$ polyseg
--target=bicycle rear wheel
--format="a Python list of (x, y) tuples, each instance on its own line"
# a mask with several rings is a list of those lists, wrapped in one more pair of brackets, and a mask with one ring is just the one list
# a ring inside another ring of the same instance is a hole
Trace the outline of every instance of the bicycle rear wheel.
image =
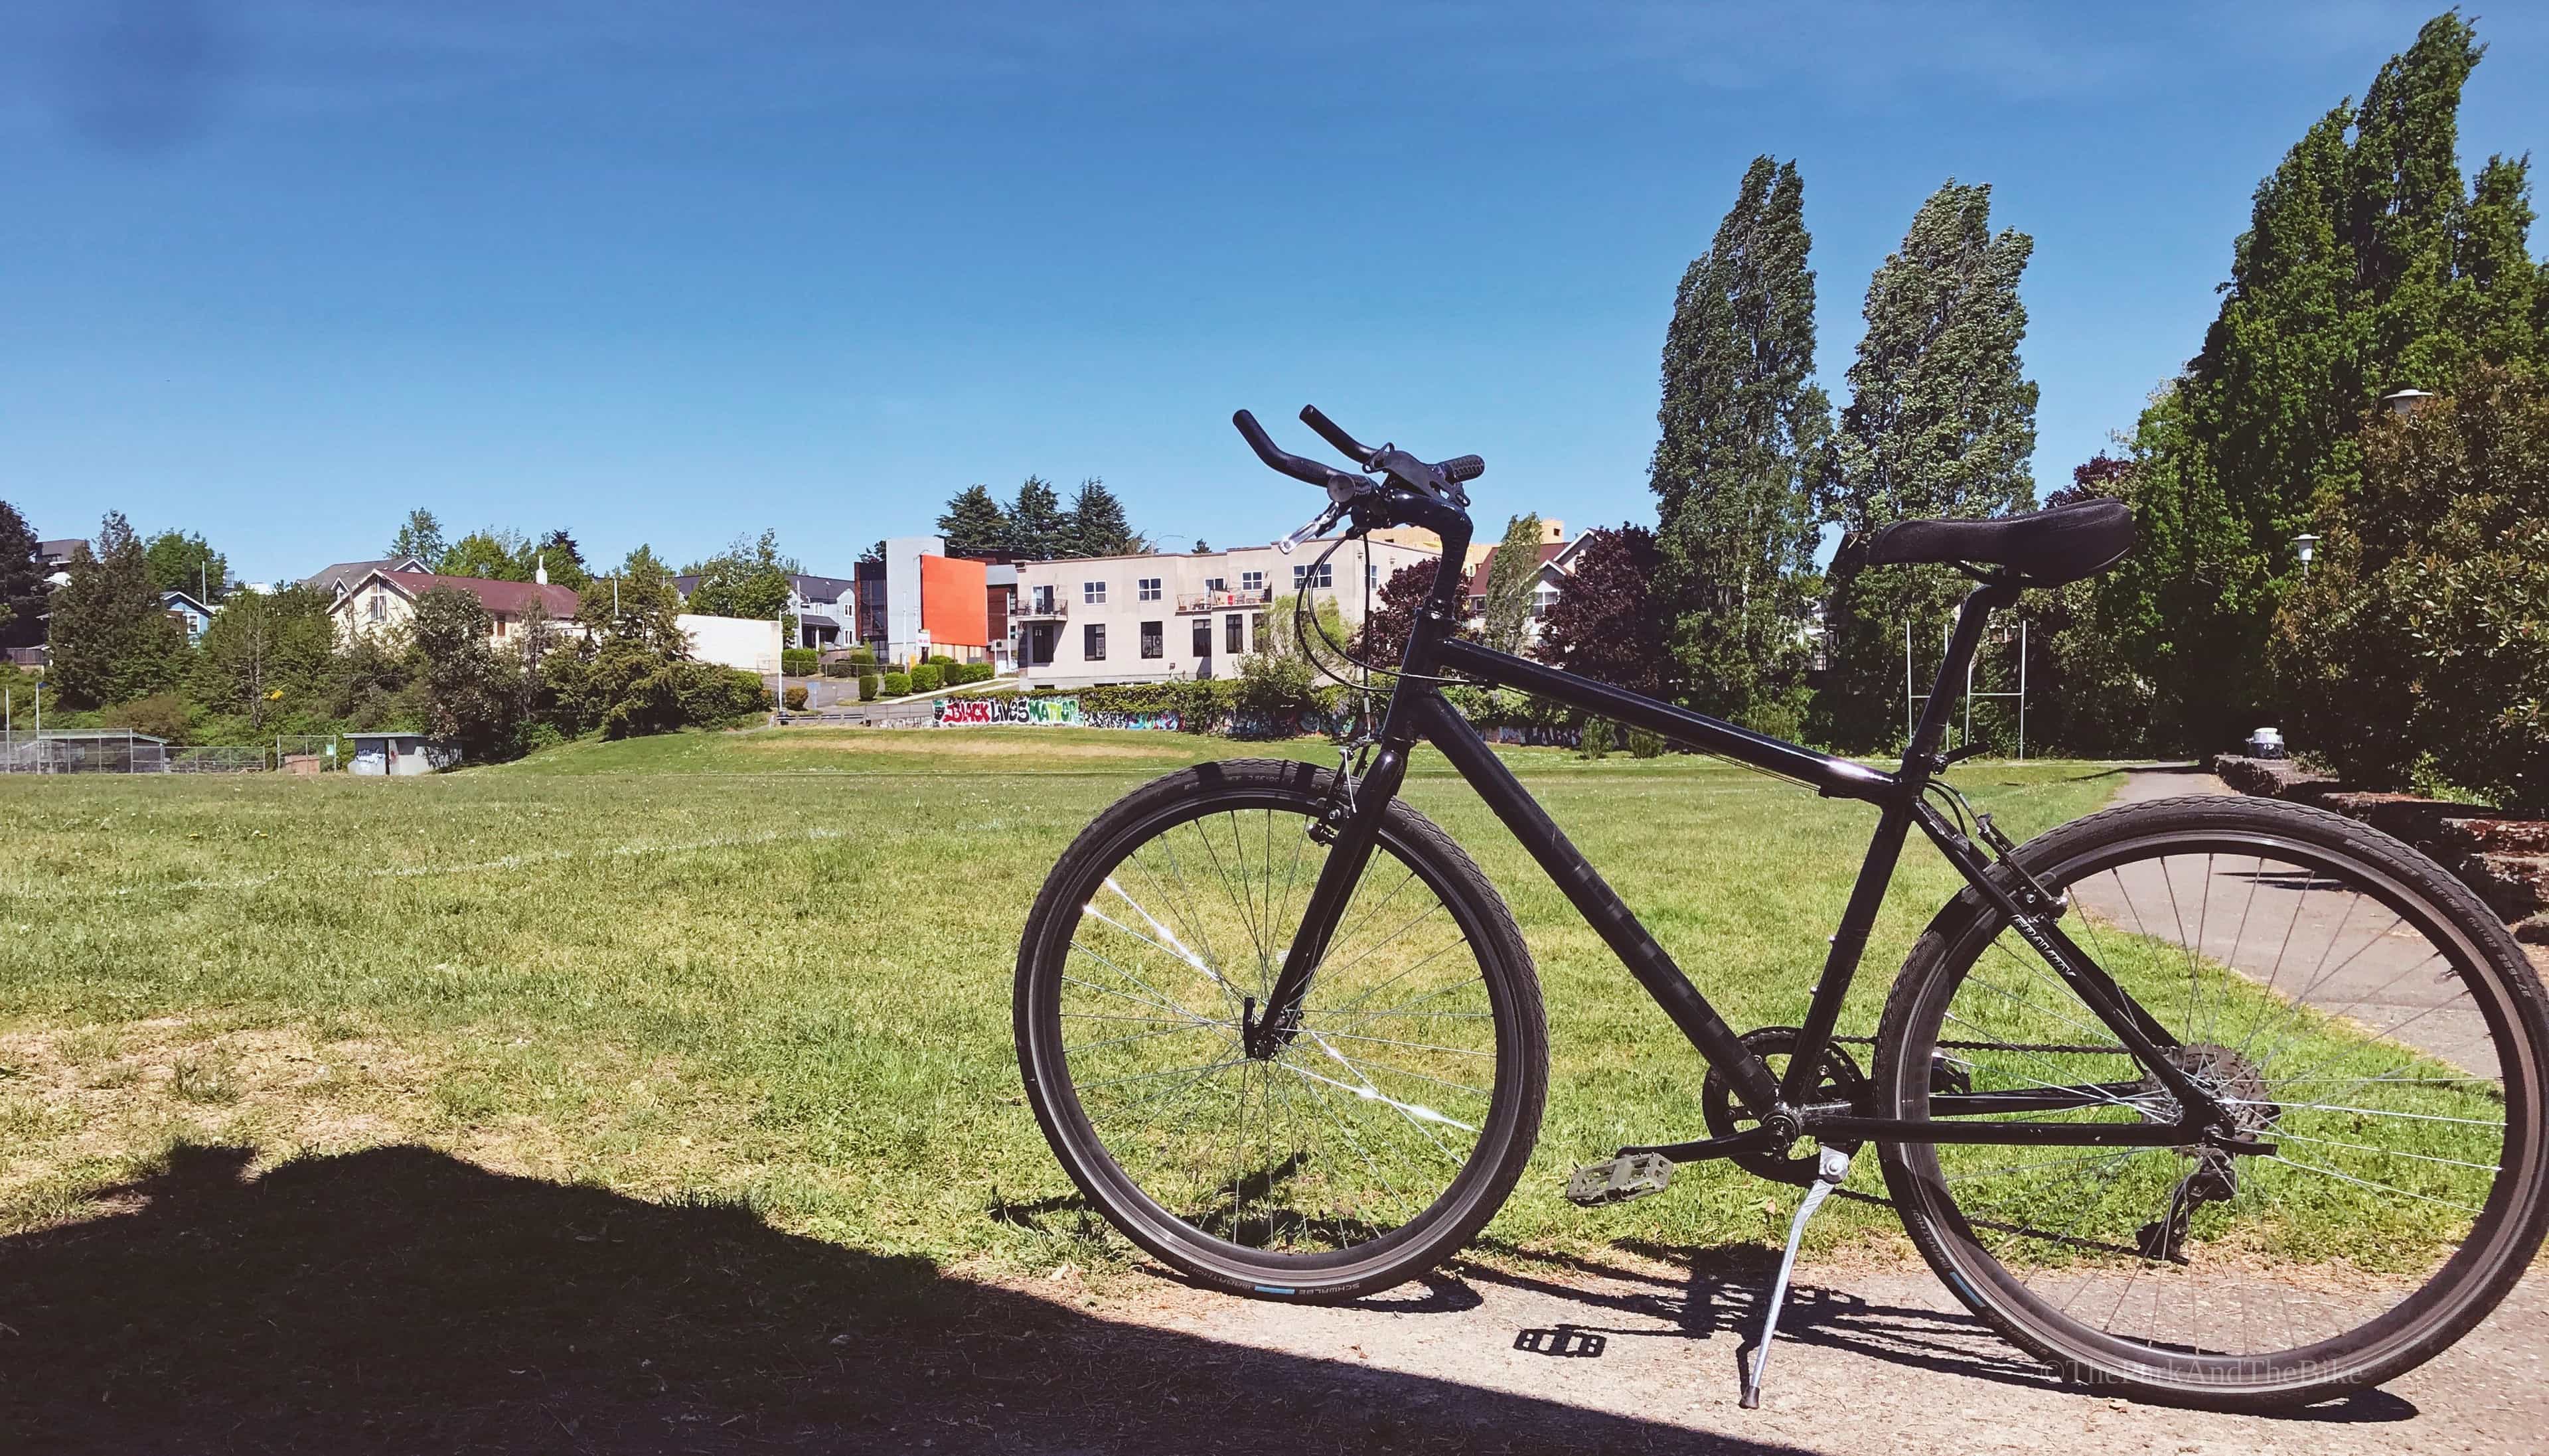
[[(2071, 897), (2066, 930), (2176, 1041), (2168, 1056), (2229, 1106), (2272, 1156), (2228, 1156), (2209, 1148), (1886, 1144), (1882, 1162), (1907, 1229), (1950, 1289), (2016, 1342), (2082, 1382), (2172, 1401), (2237, 1410), (2287, 1409), (2377, 1383), (2433, 1357), (2491, 1311), (2526, 1269), (2549, 1219), (2549, 1138), (2542, 1099), (2549, 1036), (2539, 979), (2498, 920), (2438, 864), (2393, 838), (2333, 814), (2271, 801), (2217, 798), (2161, 801), (2109, 810), (2030, 841), (2016, 857), (2050, 889)], [(1940, 1093), (2101, 1088), (2096, 1105), (2017, 1116), (2030, 1121), (2175, 1121), (2175, 1102), (2048, 966), (1970, 890), (1942, 912), (1913, 952), (1888, 1003), (1875, 1065), (1876, 1099), (1893, 1117), (1923, 1118)]]
[(1242, 1294), (1334, 1301), (1387, 1288), (1432, 1267), (1492, 1218), (1528, 1161), (1545, 1095), (1546, 1039), (1537, 981), (1509, 912), (1469, 860), (1423, 816), (1395, 801), (1303, 1003), (1297, 1035), (1271, 1055), (1251, 1058), (1240, 1046), (1244, 1016), (1264, 1005), (1330, 850), (1309, 833), (1329, 804), (1335, 774), (1296, 762), (1235, 761), (1199, 766), (1149, 783), (1108, 809), (1065, 852), (1029, 918), (1016, 970), (1015, 1031), (1027, 1092), (1055, 1153), (1081, 1189), (1134, 1243), (1190, 1276)]

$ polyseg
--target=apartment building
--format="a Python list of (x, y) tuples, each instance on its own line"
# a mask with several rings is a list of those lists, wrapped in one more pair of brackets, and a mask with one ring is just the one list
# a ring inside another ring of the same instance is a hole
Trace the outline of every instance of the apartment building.
[(1434, 558), (1436, 553), (1402, 543), (1358, 540), (1345, 543), (1312, 581), (1310, 568), (1330, 542), (1307, 542), (1288, 555), (1267, 546), (1179, 555), (1157, 554), (1019, 563), (1016, 608), (1022, 679), (1030, 686), (1073, 687), (1235, 676), (1241, 659), (1290, 624), (1270, 621), (1266, 608), (1274, 598), (1307, 588), (1335, 600), (1350, 627), (1362, 623), (1368, 585), (1372, 596), (1398, 569)]

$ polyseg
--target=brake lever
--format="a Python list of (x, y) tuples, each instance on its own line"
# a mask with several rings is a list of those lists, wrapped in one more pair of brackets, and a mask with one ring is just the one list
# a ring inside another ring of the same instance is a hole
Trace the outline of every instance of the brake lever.
[(1299, 542), (1321, 536), (1349, 511), (1350, 501), (1335, 501), (1318, 517), (1274, 544), (1279, 554), (1289, 555)]

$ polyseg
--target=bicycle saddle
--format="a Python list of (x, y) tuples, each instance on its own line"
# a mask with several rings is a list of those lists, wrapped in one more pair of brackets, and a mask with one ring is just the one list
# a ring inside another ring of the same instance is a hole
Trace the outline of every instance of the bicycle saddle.
[(1865, 564), (1983, 564), (2005, 567), (2027, 586), (2053, 587), (2094, 575), (2118, 563), (2135, 544), (2130, 506), (2116, 499), (2097, 499), (2054, 508), (1988, 519), (1906, 519), (1884, 527), (1868, 541), (1863, 558)]

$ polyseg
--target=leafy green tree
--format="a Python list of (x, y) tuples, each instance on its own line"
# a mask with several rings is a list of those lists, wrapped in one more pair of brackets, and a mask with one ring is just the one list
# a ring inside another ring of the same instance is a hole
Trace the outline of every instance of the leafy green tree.
[(2456, 11), (2426, 22), (2410, 47), (2384, 64), (2359, 108), (2342, 102), (2319, 119), (2256, 190), (2249, 228), (2236, 241), (2222, 303), (2200, 352), (2143, 412), (2129, 442), (2140, 548), (2096, 589), (2096, 609), (2132, 679), (2148, 685), (2152, 748), (2222, 747), (2273, 714), (2277, 693), (2265, 668), (2271, 620), (2300, 576), (2293, 537), (2321, 533), (2349, 508), (2362, 477), (2359, 435), (2383, 396), (2405, 387), (2446, 392), (2472, 364), (2539, 362), (2543, 357), (2540, 271), (2528, 255), (2527, 162), (2493, 156), (2466, 190), (2458, 164), (2457, 112), (2464, 84), (2484, 50)]
[(447, 548), (440, 523), (430, 510), (420, 507), (411, 512), (390, 543), (388, 555), (394, 558), (412, 557), (431, 566), (439, 562)]
[(1147, 545), (1132, 529), (1122, 503), (1097, 477), (1084, 480), (1069, 509), (1066, 531), (1069, 555), (1091, 557), (1137, 554)]
[(1520, 651), (1530, 618), (1533, 593), (1539, 570), (1542, 524), (1536, 513), (1511, 516), (1502, 539), (1488, 563), (1479, 639), (1493, 649), (1509, 653)]
[(167, 616), (140, 540), (120, 511), (106, 514), (94, 547), (84, 544), (72, 553), (68, 582), (51, 594), (49, 681), (67, 707), (98, 706), (140, 698), (174, 684), (184, 671), (186, 648), (182, 630)]
[(632, 642), (669, 658), (682, 659), (689, 657), (689, 638), (677, 620), (683, 610), (683, 598), (674, 586), (672, 571), (643, 544), (631, 550), (618, 570), (610, 577), (597, 580), (582, 596), (576, 620), (599, 640)]
[(1061, 506), (1058, 495), (1049, 483), (1031, 474), (1022, 484), (1008, 508), (1010, 548), (1023, 560), (1047, 560), (1071, 554), (1072, 522)]
[(1008, 549), (1011, 526), (1006, 512), (985, 485), (971, 485), (951, 499), (936, 524), (949, 552), (956, 554), (985, 554)]
[[(2027, 233), (1990, 229), (1989, 188), (1948, 181), (1918, 209), (1902, 245), (1872, 276), (1863, 310), (1866, 327), (1847, 377), (1853, 396), (1841, 415), (1822, 487), (1824, 514), (1860, 539), (1893, 521), (1914, 517), (1985, 517), (2031, 506), (2036, 386), (2023, 377), (2018, 352), (2028, 318), (2017, 289), (2033, 245)], [(1817, 725), (1832, 743), (1869, 749), (1898, 738), (1903, 721), (1903, 642), (1907, 621), (1917, 642), (1933, 641), (1967, 584), (1945, 567), (1860, 569), (1852, 551), (1835, 560), (1827, 619), (1828, 674), (1816, 701)]]
[(1557, 667), (1652, 696), (1666, 693), (1675, 660), (1667, 650), (1668, 619), (1654, 600), (1655, 584), (1661, 579), (1660, 552), (1652, 532), (1625, 523), (1616, 529), (1593, 529), (1577, 548), (1566, 585), (1544, 620), (1534, 656)]
[(1379, 668), (1394, 669), (1403, 659), (1407, 642), (1424, 603), (1433, 592), (1443, 565), (1439, 557), (1429, 557), (1397, 569), (1388, 580), (1381, 584), (1354, 646), (1355, 656)]
[(2422, 759), (2446, 778), (2521, 808), (2549, 808), (2549, 381), (2483, 364), (2473, 367), (2455, 395), (2427, 406), (2412, 420), (2379, 419), (2359, 436), (2362, 458), (2356, 496), (2330, 515), (2318, 563), (2285, 594), (2275, 625), (2272, 653), (2314, 749), (2329, 756), (2349, 777), (2373, 786), (2405, 787)]
[(466, 762), (484, 762), (514, 757), (521, 724), (522, 686), (519, 668), (497, 653), (489, 641), (490, 619), (478, 598), (455, 589), (438, 587), (418, 596), (411, 625), (411, 641), (420, 663), (429, 733), (458, 742)]
[(549, 583), (582, 592), (594, 580), (575, 539), (565, 528), (557, 528), (541, 537), (533, 546), (533, 564), (535, 571), (544, 570)]
[(490, 525), (468, 533), (452, 543), (438, 558), (428, 558), (436, 574), (469, 579), (526, 582), (531, 580), (533, 549), (527, 537), (517, 531)]
[(330, 592), (293, 585), (270, 594), (247, 590), (233, 593), (213, 616), (199, 642), (190, 684), (197, 698), (214, 711), (245, 715), (251, 728), (262, 729), (269, 720), (321, 711), (333, 673), (337, 642)]
[(49, 586), (38, 557), (39, 539), (21, 514), (6, 501), (0, 501), (0, 649), (33, 646), (45, 640)]
[(143, 550), (152, 584), (158, 591), (181, 591), (211, 606), (223, 598), (229, 568), (225, 555), (211, 548), (200, 534), (186, 534), (169, 528), (148, 539)]
[(793, 576), (801, 570), (797, 560), (779, 553), (775, 529), (765, 529), (757, 539), (738, 536), (723, 553), (688, 567), (682, 575), (701, 578), (687, 600), (686, 609), (701, 614), (761, 619), (781, 618), (785, 640), (796, 639), (796, 617), (784, 611), (794, 598)]
[(1754, 159), (1708, 251), (1692, 262), (1682, 278), (1663, 353), (1660, 430), (1649, 480), (1658, 501), (1655, 607), (1666, 625), (1684, 695), (1696, 708), (1741, 720), (1754, 716), (1757, 703), (1795, 693), (1806, 669), (1798, 626), (1811, 603), (1818, 530), (1813, 493), (1831, 425), (1829, 400), (1813, 383), (1815, 282), (1796, 167), (1764, 156)]

